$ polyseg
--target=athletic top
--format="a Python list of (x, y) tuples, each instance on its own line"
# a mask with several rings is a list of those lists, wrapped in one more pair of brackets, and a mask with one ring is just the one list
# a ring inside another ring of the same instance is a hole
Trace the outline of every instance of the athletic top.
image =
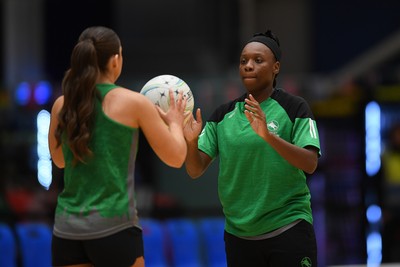
[[(273, 148), (254, 132), (244, 114), (244, 101), (246, 94), (217, 108), (206, 123), (199, 138), (198, 145), (199, 149), (214, 159), (219, 155), (218, 191), (226, 221), (225, 230), (231, 234), (241, 237), (252, 237), (265, 234), (287, 225), (302, 218), (312, 224), (312, 215), (310, 199), (310, 192), (306, 183), (306, 176), (304, 172), (290, 164), (276, 152)], [(274, 89), (272, 96), (259, 104), (266, 115), (267, 125), (270, 132), (295, 145), (301, 147), (312, 146), (320, 149), (318, 133), (314, 117), (306, 101), (300, 97), (289, 94), (281, 89)]]
[[(104, 237), (138, 224), (136, 205), (134, 193), (134, 176), (135, 162), (138, 145), (138, 129), (129, 127), (114, 121), (104, 114), (100, 99), (96, 104), (96, 115), (93, 135), (89, 145), (94, 155), (88, 158), (85, 164), (80, 162), (73, 166), (73, 154), (64, 141), (62, 147), (65, 160), (64, 179), (65, 187), (58, 197), (53, 234), (61, 238), (74, 239), (91, 239)], [(103, 99), (108, 92), (120, 86), (112, 84), (97, 84), (97, 89)]]

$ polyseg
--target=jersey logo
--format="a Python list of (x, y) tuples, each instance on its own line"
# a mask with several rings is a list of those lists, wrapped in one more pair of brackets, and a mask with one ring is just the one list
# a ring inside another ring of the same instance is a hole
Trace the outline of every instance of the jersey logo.
[(312, 262), (310, 258), (308, 257), (304, 257), (301, 261), (301, 267), (312, 267)]
[(232, 118), (236, 113), (236, 112), (238, 108), (239, 107), (235, 107), (235, 108), (228, 117), (228, 119)]
[(273, 121), (267, 122), (267, 127), (269, 131), (275, 134), (276, 134), (279, 128), (279, 123), (275, 120), (271, 120)]

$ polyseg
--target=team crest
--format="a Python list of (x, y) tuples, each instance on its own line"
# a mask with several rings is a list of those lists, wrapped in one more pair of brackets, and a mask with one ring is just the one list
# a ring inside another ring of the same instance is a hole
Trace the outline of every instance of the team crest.
[(312, 267), (312, 262), (310, 258), (308, 257), (304, 257), (301, 261), (301, 267)]
[(267, 126), (269, 131), (276, 134), (277, 133), (279, 128), (279, 123), (275, 120), (271, 120), (273, 121), (267, 122)]

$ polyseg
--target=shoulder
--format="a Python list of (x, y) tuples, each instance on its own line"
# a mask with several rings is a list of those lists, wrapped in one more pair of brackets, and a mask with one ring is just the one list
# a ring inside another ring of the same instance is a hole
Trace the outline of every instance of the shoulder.
[(151, 104), (150, 100), (140, 93), (127, 88), (121, 87), (117, 87), (109, 92), (106, 96), (111, 98), (114, 101), (122, 105), (123, 104), (125, 103), (130, 105), (133, 104), (140, 105), (144, 105)]
[(281, 88), (276, 88), (273, 93), (271, 97), (272, 98), (279, 102), (280, 104), (285, 106), (290, 105), (300, 105), (305, 102), (306, 102), (305, 99), (300, 96), (289, 93), (283, 89)]
[(62, 95), (60, 96), (55, 100), (54, 105), (58, 106), (59, 105), (63, 105), (64, 101), (64, 96)]
[(271, 98), (278, 102), (280, 106), (284, 109), (289, 116), (292, 121), (297, 118), (310, 118), (315, 119), (312, 113), (308, 103), (303, 97), (289, 93), (281, 88), (276, 88), (272, 94)]
[(54, 102), (52, 108), (52, 113), (58, 113), (62, 108), (64, 104), (64, 96), (62, 95), (58, 97)]
[(154, 104), (143, 95), (139, 93), (129, 89), (121, 87), (117, 87), (108, 92), (105, 96), (102, 102), (103, 111), (107, 116), (116, 121), (120, 123), (134, 128), (138, 128), (140, 120), (145, 119), (149, 120), (153, 119), (157, 111)]
[(218, 122), (222, 121), (225, 115), (230, 112), (234, 110), (235, 107), (238, 102), (244, 102), (244, 100), (246, 96), (246, 94), (243, 94), (243, 95), (235, 99), (221, 105), (213, 112), (209, 119), (209, 121)]

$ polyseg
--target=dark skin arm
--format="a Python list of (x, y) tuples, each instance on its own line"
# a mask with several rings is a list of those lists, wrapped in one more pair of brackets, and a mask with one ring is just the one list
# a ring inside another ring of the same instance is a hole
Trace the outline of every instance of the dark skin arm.
[(212, 161), (211, 157), (210, 157), (205, 153), (199, 150), (198, 149), (198, 138), (200, 133), (202, 129), (202, 120), (201, 113), (200, 109), (196, 109), (196, 119), (194, 119), (193, 114), (191, 114), (187, 124), (185, 125), (184, 130), (184, 134), (188, 149), (186, 158), (185, 163), (186, 170), (191, 178), (197, 178), (203, 174), (208, 167)]
[(318, 162), (318, 152), (317, 148), (309, 146), (305, 148), (299, 147), (288, 142), (269, 132), (266, 123), (266, 116), (260, 107), (259, 103), (255, 99), (251, 94), (245, 101), (245, 115), (254, 131), (262, 138), (282, 156), (286, 160), (292, 165), (300, 169), (309, 174), (311, 174), (316, 170)]

